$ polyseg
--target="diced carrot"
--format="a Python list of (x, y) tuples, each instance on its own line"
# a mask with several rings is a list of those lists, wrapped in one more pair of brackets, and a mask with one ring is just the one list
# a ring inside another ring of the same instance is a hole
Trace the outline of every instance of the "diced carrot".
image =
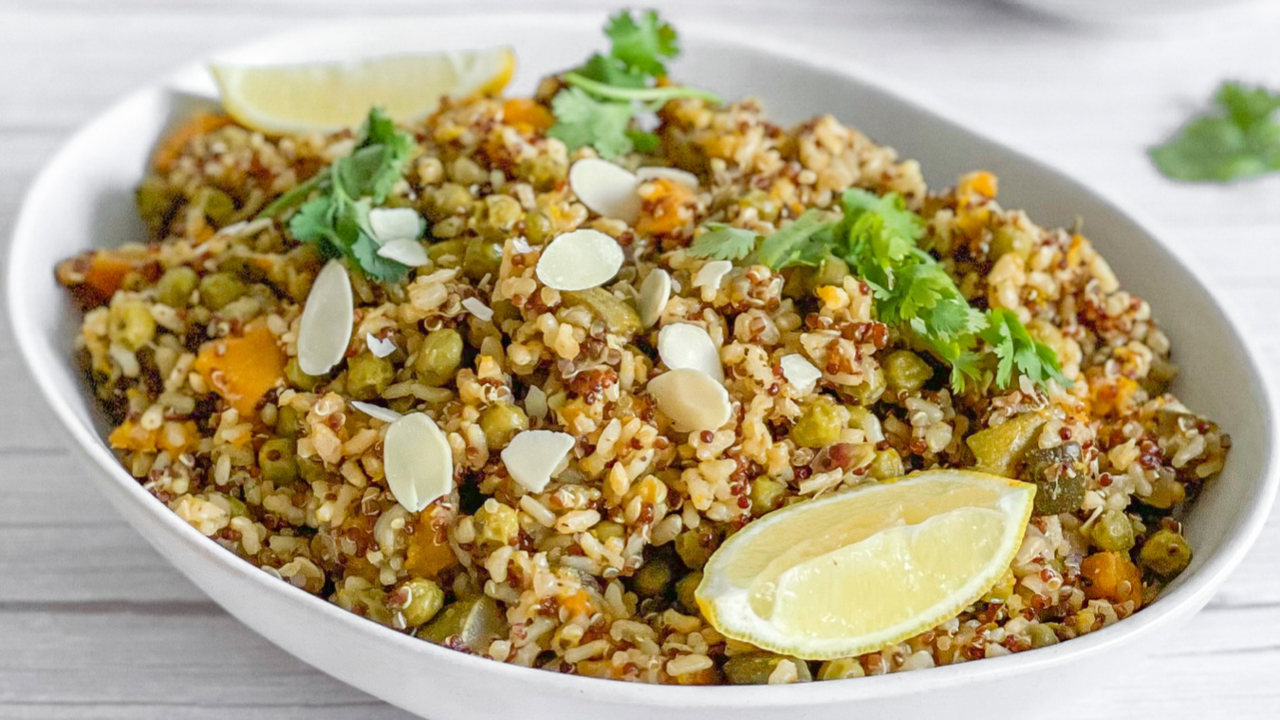
[(152, 253), (129, 253), (113, 250), (94, 250), (63, 260), (57, 267), (55, 273), (59, 283), (69, 288), (80, 302), (87, 307), (94, 307), (107, 303), (122, 286), (129, 275), (135, 272), (141, 273), (144, 279), (153, 280), (159, 275), (159, 267)]
[(964, 197), (975, 193), (987, 199), (994, 199), (998, 192), (998, 178), (992, 173), (984, 170), (980, 170), (966, 175), (960, 179), (958, 187), (958, 195)]
[(691, 226), (695, 216), (696, 204), (694, 194), (688, 187), (683, 184), (667, 178), (659, 178), (647, 183), (642, 196), (642, 210), (635, 229), (642, 235), (658, 236), (671, 235), (687, 226)]
[(1141, 604), (1142, 594), (1142, 584), (1140, 571), (1124, 552), (1099, 552), (1085, 558), (1081, 563), (1081, 575), (1085, 582), (1085, 595), (1091, 599), (1104, 599), (1116, 603), (1133, 601), (1135, 610)]
[(244, 417), (252, 417), (262, 396), (284, 378), (285, 356), (275, 337), (262, 321), (247, 325), (241, 336), (225, 338), (204, 343), (198, 354), (193, 368), (204, 377), (207, 384), (216, 391)]
[(530, 98), (511, 98), (503, 104), (503, 121), (524, 133), (533, 133), (546, 132), (554, 123), (554, 117), (546, 107)]
[(433, 506), (420, 513), (415, 524), (414, 533), (409, 539), (405, 567), (410, 574), (432, 579), (436, 578), (445, 570), (456, 565), (458, 561), (449, 545), (445, 535), (448, 519), (438, 506)]
[(156, 450), (156, 445), (158, 430), (147, 430), (131, 420), (126, 420), (114, 429), (108, 436), (109, 444), (114, 448), (125, 450), (142, 451), (151, 452)]
[(591, 614), (594, 610), (594, 604), (589, 594), (582, 590), (578, 590), (569, 595), (561, 597), (561, 606), (565, 608), (569, 611), (570, 616)]
[(227, 115), (204, 112), (199, 112), (192, 116), (163, 139), (154, 151), (152, 158), (152, 165), (161, 172), (167, 172), (189, 142), (194, 138), (208, 134), (232, 122), (231, 118)]

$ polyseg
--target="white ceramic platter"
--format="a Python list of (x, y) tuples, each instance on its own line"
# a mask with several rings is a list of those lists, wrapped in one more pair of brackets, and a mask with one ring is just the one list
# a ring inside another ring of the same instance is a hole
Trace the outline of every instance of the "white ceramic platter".
[[(1042, 224), (1069, 224), (1077, 215), (1086, 218), (1090, 237), (1110, 261), (1125, 287), (1148, 299), (1171, 339), (1183, 374), (1176, 389), (1191, 407), (1221, 421), (1235, 441), (1226, 470), (1206, 491), (1190, 516), (1187, 532), (1197, 552), (1193, 564), (1156, 603), (1115, 626), (1047, 649), (923, 671), (837, 682), (771, 687), (652, 687), (597, 680), (514, 667), (440, 648), (370, 622), (273, 578), (215, 545), (160, 504), (121, 468), (103, 441), (105, 427), (82, 384), (71, 350), (79, 316), (53, 279), (56, 261), (93, 246), (109, 246), (143, 236), (130, 199), (152, 147), (169, 123), (213, 96), (213, 85), (201, 66), (187, 67), (123, 100), (75, 135), (37, 177), (15, 226), (8, 266), (8, 307), (18, 344), (32, 376), (90, 469), (92, 481), (151, 544), (223, 607), (258, 632), (308, 663), (396, 705), (436, 720), (493, 717), (647, 720), (678, 710), (700, 718), (844, 718), (856, 716), (906, 717), (933, 710), (951, 717), (984, 713), (1008, 698), (1011, 687), (1035, 688), (1050, 672), (1057, 688), (1073, 673), (1086, 675), (1140, 656), (1115, 652), (1158, 634), (1166, 635), (1202, 606), (1247, 550), (1261, 528), (1280, 478), (1274, 457), (1275, 421), (1256, 356), (1201, 281), (1139, 223), (1080, 184), (938, 113), (839, 58), (708, 27), (680, 22), (685, 55), (674, 67), (680, 80), (735, 98), (748, 93), (763, 98), (776, 119), (787, 123), (828, 111), (921, 162), (931, 186), (943, 187), (968, 170), (985, 167), (1000, 176), (1002, 204), (1025, 209)], [(520, 16), (504, 15), (344, 22), (290, 33), (218, 55), (223, 61), (270, 62), (343, 58), (412, 50), (515, 46), (521, 66), (513, 92), (528, 93), (540, 75), (574, 65), (604, 44), (601, 16)]]

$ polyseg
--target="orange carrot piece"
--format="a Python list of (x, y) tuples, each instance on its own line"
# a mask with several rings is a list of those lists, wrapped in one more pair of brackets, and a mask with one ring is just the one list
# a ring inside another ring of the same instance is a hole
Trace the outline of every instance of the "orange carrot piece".
[(207, 384), (217, 392), (244, 417), (254, 416), (258, 402), (267, 391), (283, 380), (286, 358), (275, 337), (263, 322), (255, 322), (246, 327), (242, 335), (207, 342), (201, 347), (193, 368), (203, 376)]
[(529, 98), (511, 98), (503, 104), (503, 121), (524, 133), (531, 133), (546, 132), (554, 123), (554, 117), (546, 107)]

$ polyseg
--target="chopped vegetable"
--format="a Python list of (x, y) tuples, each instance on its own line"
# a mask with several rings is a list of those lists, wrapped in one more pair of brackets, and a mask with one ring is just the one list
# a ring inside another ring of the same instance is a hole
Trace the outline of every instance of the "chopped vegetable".
[(1082, 560), (1080, 570), (1086, 584), (1085, 593), (1089, 599), (1105, 599), (1115, 603), (1133, 601), (1135, 609), (1141, 604), (1142, 592), (1141, 575), (1137, 567), (1125, 553), (1105, 551), (1088, 556)]
[(264, 322), (256, 322), (246, 327), (242, 335), (207, 342), (201, 347), (194, 364), (194, 369), (202, 375), (207, 385), (218, 393), (244, 417), (252, 417), (256, 412), (257, 403), (268, 390), (283, 382), (285, 374), (285, 356), (276, 339)]
[(1160, 172), (1175, 180), (1224, 182), (1253, 177), (1280, 170), (1280, 124), (1273, 117), (1280, 104), (1280, 94), (1272, 93), (1262, 87), (1248, 87), (1240, 83), (1226, 82), (1221, 85), (1214, 97), (1215, 108), (1211, 112), (1192, 120), (1170, 141), (1149, 151)]

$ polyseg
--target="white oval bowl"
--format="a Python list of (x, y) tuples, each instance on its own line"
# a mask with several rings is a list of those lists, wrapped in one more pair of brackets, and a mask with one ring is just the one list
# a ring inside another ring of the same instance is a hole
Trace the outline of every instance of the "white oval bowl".
[[(684, 56), (675, 65), (678, 78), (733, 98), (748, 94), (761, 97), (784, 124), (827, 111), (920, 162), (931, 186), (943, 187), (968, 170), (984, 167), (1000, 176), (1004, 205), (1024, 208), (1041, 224), (1068, 224), (1077, 216), (1087, 217), (1091, 237), (1128, 289), (1148, 299), (1173, 344), (1176, 362), (1184, 369), (1174, 390), (1194, 409), (1220, 421), (1235, 442), (1225, 470), (1205, 491), (1190, 514), (1186, 531), (1197, 553), (1191, 565), (1152, 606), (1111, 627), (1049, 648), (917, 672), (807, 685), (703, 688), (635, 685), (526, 669), (454, 652), (380, 626), (270, 576), (216, 545), (159, 503), (119, 465), (103, 440), (107, 426), (94, 407), (71, 354), (80, 316), (53, 278), (57, 261), (86, 249), (144, 237), (131, 200), (152, 147), (170, 123), (213, 96), (213, 85), (201, 66), (189, 66), (121, 101), (72, 137), (36, 178), (15, 225), (7, 270), (8, 308), (17, 342), (32, 376), (110, 502), (156, 549), (220, 605), (270, 641), (325, 672), (412, 712), (439, 720), (506, 716), (514, 711), (527, 720), (591, 717), (645, 720), (682, 709), (700, 718), (740, 720), (765, 717), (845, 718), (851, 711), (897, 717), (934, 710), (952, 717), (989, 712), (991, 705), (976, 698), (1034, 697), (1033, 684), (1051, 672), (1058, 688), (1066, 672), (1095, 674), (1134, 657), (1116, 650), (1138, 646), (1141, 639), (1168, 633), (1205, 604), (1254, 541), (1266, 518), (1280, 477), (1274, 454), (1276, 423), (1263, 375), (1245, 337), (1196, 276), (1138, 222), (1079, 183), (926, 107), (842, 59), (761, 39), (745, 44), (736, 32), (681, 22)], [(603, 44), (600, 15), (505, 15), (354, 21), (303, 29), (220, 54), (220, 60), (262, 63), (351, 57), (412, 50), (515, 46), (522, 64), (514, 92), (529, 92), (540, 75), (574, 65)], [(1012, 691), (1014, 678), (1030, 684)]]

